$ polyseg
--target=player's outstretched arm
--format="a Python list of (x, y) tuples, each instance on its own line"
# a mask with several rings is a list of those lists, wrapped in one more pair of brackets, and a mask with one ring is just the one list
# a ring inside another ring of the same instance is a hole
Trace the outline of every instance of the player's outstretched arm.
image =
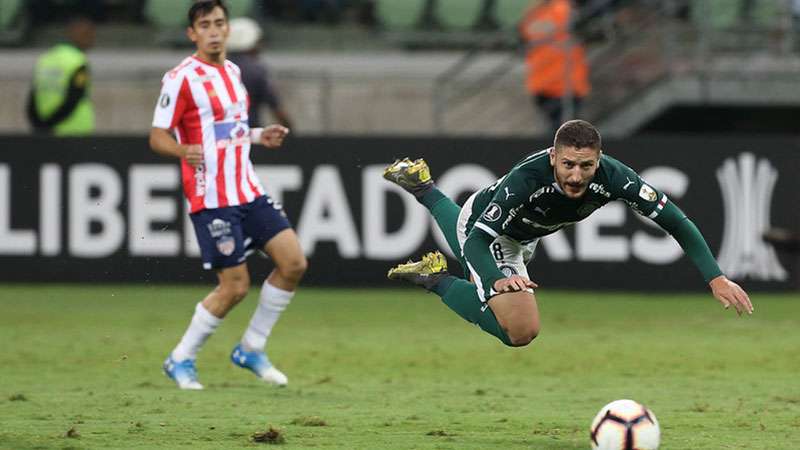
[(710, 286), (713, 296), (727, 309), (733, 305), (739, 315), (745, 312), (752, 315), (753, 306), (744, 290), (737, 284), (731, 281), (724, 276), (700, 231), (692, 221), (673, 203), (668, 202), (660, 215), (654, 221), (671, 235), (680, 245), (702, 274)]
[(286, 127), (277, 124), (273, 124), (261, 129), (253, 129), (254, 134), (260, 131), (258, 134), (258, 139), (252, 139), (263, 145), (268, 148), (277, 148), (281, 146), (285, 137), (289, 134), (290, 130)]
[(748, 295), (738, 284), (727, 279), (723, 274), (711, 280), (709, 284), (715, 298), (727, 309), (732, 305), (740, 316), (744, 312), (751, 314), (754, 310)]

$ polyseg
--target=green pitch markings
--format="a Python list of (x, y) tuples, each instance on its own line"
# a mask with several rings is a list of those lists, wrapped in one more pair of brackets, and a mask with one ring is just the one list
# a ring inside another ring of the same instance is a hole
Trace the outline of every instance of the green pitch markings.
[(651, 295), (538, 290), (543, 330), (530, 347), (510, 349), (455, 316), (434, 296), (413, 290), (301, 289), (275, 329), (268, 346), (270, 358), (290, 377), (288, 388), (261, 385), (252, 375), (231, 365), (227, 357), (246, 326), (257, 300), (256, 290), (228, 317), (200, 354), (198, 368), (204, 392), (183, 392), (161, 373), (161, 362), (185, 329), (196, 301), (208, 291), (208, 286), (43, 286), (5, 285), (0, 294), (0, 449), (120, 449), (250, 449), (276, 443), (287, 449), (587, 449), (589, 423), (601, 406), (615, 399), (632, 398), (649, 406), (661, 421), (663, 449), (736, 449), (783, 450), (797, 447), (800, 434), (800, 296), (754, 294), (755, 315), (743, 319), (722, 310), (710, 295)]

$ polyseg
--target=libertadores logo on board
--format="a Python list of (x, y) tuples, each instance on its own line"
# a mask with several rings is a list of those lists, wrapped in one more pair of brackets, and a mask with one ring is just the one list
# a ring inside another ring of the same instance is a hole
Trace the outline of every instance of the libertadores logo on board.
[(718, 257), (719, 265), (728, 277), (738, 279), (748, 278), (763, 281), (777, 280), (784, 281), (788, 276), (787, 272), (782, 266), (772, 246), (763, 241), (762, 234), (770, 227), (771, 205), (774, 188), (778, 178), (778, 171), (767, 158), (758, 159), (753, 153), (745, 152), (734, 158), (726, 159), (716, 173), (723, 194), (725, 209), (724, 229), (721, 248)]

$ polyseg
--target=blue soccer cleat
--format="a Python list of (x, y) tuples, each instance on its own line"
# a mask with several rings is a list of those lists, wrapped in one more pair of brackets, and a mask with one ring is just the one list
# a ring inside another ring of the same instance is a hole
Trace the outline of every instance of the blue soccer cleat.
[(191, 390), (202, 390), (203, 386), (197, 381), (197, 371), (195, 365), (195, 361), (191, 359), (187, 359), (179, 362), (174, 360), (170, 354), (164, 362), (163, 366), (163, 370), (166, 375), (173, 380), (174, 380), (180, 389)]
[(245, 351), (240, 343), (233, 350), (231, 354), (231, 360), (236, 366), (250, 370), (262, 381), (280, 386), (285, 386), (288, 382), (288, 378), (280, 371), (272, 365), (264, 352), (255, 351), (251, 352)]

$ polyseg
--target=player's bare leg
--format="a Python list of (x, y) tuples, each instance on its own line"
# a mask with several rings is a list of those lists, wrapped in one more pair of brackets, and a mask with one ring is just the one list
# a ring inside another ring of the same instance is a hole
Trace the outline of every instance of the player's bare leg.
[(245, 263), (217, 271), (218, 281), (217, 287), (195, 306), (195, 310), (189, 326), (178, 344), (165, 361), (163, 367), (164, 372), (182, 389), (198, 390), (204, 388), (198, 381), (195, 360), (200, 349), (207, 340), (215, 331), (227, 313), (246, 296), (249, 285), (249, 277)]
[(508, 336), (513, 346), (524, 346), (530, 343), (539, 333), (540, 323), (538, 307), (534, 294), (525, 291), (498, 294), (491, 298), (488, 303), (498, 322)]
[(213, 315), (221, 319), (231, 310), (246, 297), (250, 284), (250, 279), (246, 264), (243, 263), (237, 266), (222, 269), (217, 271), (218, 283), (215, 289), (204, 298), (202, 305)]
[(303, 252), (299, 243), (299, 239), (294, 230), (287, 229), (282, 231), (272, 238), (265, 246), (264, 250), (275, 263), (276, 267), (268, 277), (267, 282), (276, 287), (288, 291), (294, 291), (305, 273), (308, 264)]
[(307, 265), (307, 261), (302, 251), (296, 233), (291, 229), (285, 229), (276, 235), (264, 246), (264, 250), (274, 262), (276, 267), (264, 282), (259, 298), (259, 303), (240, 344), (232, 351), (231, 358), (234, 364), (252, 371), (263, 381), (281, 386), (288, 384), (288, 378), (271, 364), (264, 351), (269, 336), (275, 324), (294, 296), (294, 292), (305, 272)]

